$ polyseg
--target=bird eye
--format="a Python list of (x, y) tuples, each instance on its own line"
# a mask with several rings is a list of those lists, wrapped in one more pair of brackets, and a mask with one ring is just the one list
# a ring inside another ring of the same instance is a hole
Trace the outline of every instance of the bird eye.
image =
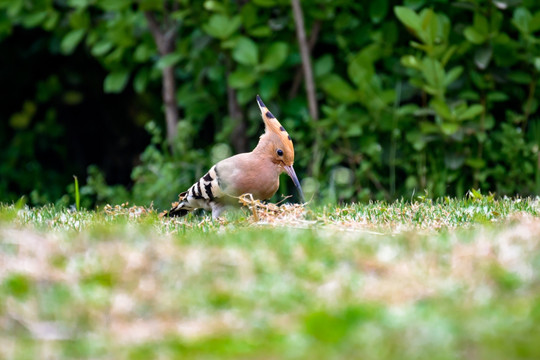
[(283, 156), (283, 151), (280, 149), (278, 149), (277, 152), (278, 156)]

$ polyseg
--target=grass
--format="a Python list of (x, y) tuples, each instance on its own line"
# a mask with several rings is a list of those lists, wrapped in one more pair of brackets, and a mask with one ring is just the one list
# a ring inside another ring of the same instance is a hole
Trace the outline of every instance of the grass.
[(455, 200), (359, 204), (306, 209), (288, 204), (279, 208), (247, 201), (252, 210), (228, 214), (225, 220), (216, 223), (207, 216), (189, 216), (183, 219), (162, 219), (154, 210), (126, 205), (90, 211), (72, 211), (52, 207), (32, 208), (0, 204), (0, 359), (53, 359), (162, 359), (166, 358), (213, 359), (540, 359), (540, 199), (497, 199), (473, 194), (467, 199)]

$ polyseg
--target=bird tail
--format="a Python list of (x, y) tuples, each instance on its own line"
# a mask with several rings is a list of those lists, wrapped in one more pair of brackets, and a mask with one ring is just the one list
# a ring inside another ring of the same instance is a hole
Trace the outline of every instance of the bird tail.
[(182, 217), (188, 214), (192, 209), (187, 207), (187, 203), (184, 200), (188, 193), (187, 191), (182, 193), (179, 196), (179, 202), (176, 202), (171, 205), (173, 205), (171, 209), (167, 212), (166, 212), (165, 216), (170, 217)]

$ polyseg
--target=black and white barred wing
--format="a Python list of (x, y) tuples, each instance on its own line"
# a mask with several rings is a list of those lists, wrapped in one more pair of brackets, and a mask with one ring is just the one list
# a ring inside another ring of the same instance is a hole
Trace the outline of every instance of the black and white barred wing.
[(207, 173), (187, 190), (179, 195), (179, 201), (168, 213), (169, 216), (183, 216), (193, 210), (201, 208), (207, 210), (214, 210), (217, 202), (223, 197), (223, 193), (221, 189), (216, 167), (215, 164)]

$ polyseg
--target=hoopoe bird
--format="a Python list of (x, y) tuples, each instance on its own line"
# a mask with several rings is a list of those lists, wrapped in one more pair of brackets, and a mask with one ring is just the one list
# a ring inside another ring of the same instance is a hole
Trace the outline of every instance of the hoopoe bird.
[(183, 216), (192, 210), (199, 209), (211, 210), (213, 219), (217, 219), (227, 206), (239, 206), (238, 197), (249, 192), (256, 200), (268, 200), (275, 194), (279, 186), (279, 175), (285, 171), (290, 176), (298, 190), (301, 200), (304, 201), (301, 185), (293, 168), (294, 158), (294, 149), (292, 140), (286, 130), (267, 108), (258, 94), (256, 98), (265, 126), (265, 132), (261, 136), (257, 145), (251, 152), (238, 154), (223, 160), (214, 165), (206, 174), (187, 190), (179, 195), (179, 200), (166, 215), (171, 216)]

